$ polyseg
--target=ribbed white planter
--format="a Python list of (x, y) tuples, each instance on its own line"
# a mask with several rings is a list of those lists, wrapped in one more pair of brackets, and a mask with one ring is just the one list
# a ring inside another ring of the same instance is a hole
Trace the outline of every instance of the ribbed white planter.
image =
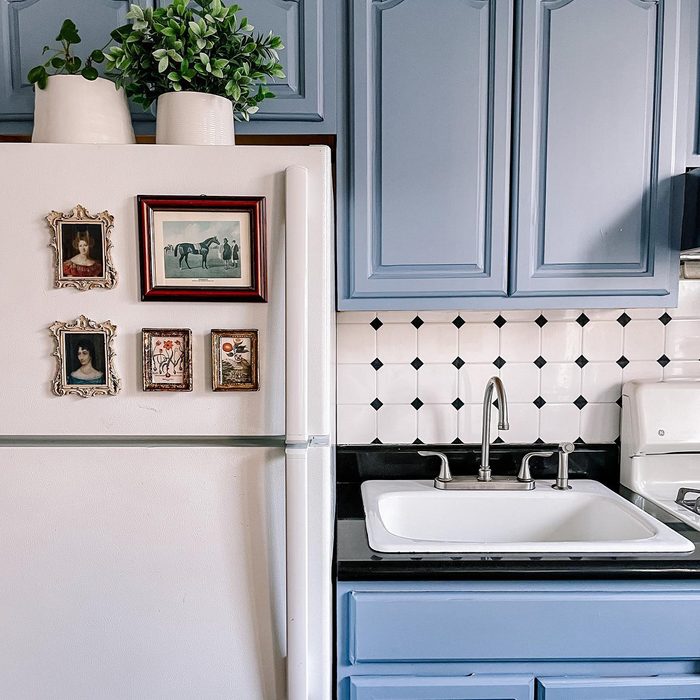
[(201, 145), (235, 145), (233, 107), (231, 101), (224, 97), (202, 93), (182, 91), (184, 92), (171, 92), (160, 95), (157, 101), (156, 124), (156, 144)]
[(35, 88), (35, 109), (32, 141), (46, 143), (75, 143), (128, 144), (136, 142), (126, 98), (123, 89), (117, 89), (114, 83), (101, 77), (91, 82), (79, 75), (57, 75), (48, 77), (46, 89)]

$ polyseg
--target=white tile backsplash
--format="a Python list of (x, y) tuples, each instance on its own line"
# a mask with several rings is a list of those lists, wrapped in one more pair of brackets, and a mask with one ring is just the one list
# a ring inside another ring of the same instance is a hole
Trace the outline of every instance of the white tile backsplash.
[(444, 323), (429, 323), (425, 322), (418, 330), (418, 355), (424, 363), (450, 363), (458, 356), (458, 330), (452, 322)]
[(623, 327), (616, 321), (590, 321), (583, 328), (582, 354), (590, 361), (615, 361), (621, 357), (623, 346)]
[(403, 364), (393, 364), (387, 363), (376, 371), (377, 379), (377, 395), (384, 404), (408, 404), (417, 397), (417, 376), (416, 371), (411, 365)]
[[(491, 376), (501, 376), (508, 394), (511, 429), (499, 435), (504, 442), (564, 441), (605, 442), (619, 439), (620, 398), (623, 381), (649, 378), (700, 377), (700, 282), (681, 281), (679, 309), (498, 311), (374, 312), (343, 312), (338, 314), (338, 440), (339, 444), (388, 443), (480, 443), (484, 385)], [(497, 412), (494, 407), (491, 440), (497, 437)]]
[(453, 364), (426, 364), (417, 371), (418, 379), (418, 391), (417, 395), (425, 404), (449, 404), (458, 397), (458, 378), (459, 372)]

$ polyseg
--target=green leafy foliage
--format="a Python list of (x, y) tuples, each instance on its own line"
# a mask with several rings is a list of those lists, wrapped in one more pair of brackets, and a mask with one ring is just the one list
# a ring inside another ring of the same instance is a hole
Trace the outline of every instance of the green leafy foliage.
[(84, 62), (72, 53), (72, 46), (81, 42), (78, 30), (74, 22), (69, 19), (65, 19), (55, 40), (59, 43), (59, 47), (54, 49), (48, 46), (44, 46), (43, 53), (49, 52), (51, 55), (45, 63), (31, 69), (28, 74), (28, 81), (41, 89), (45, 89), (49, 75), (62, 74), (81, 74), (86, 80), (95, 80), (99, 75), (92, 63), (102, 63), (104, 59), (103, 49), (94, 49)]
[(237, 14), (241, 8), (237, 5), (225, 6), (221, 0), (173, 0), (169, 6), (152, 9), (132, 4), (127, 16), (131, 23), (113, 30), (111, 36), (115, 44), (104, 52), (108, 73), (133, 101), (147, 108), (161, 94), (172, 91), (195, 91), (223, 96), (231, 100), (236, 118), (246, 120), (259, 109), (259, 103), (275, 95), (266, 87), (267, 79), (285, 77), (278, 53), (283, 47), (280, 37), (272, 34), (253, 34), (254, 28), (245, 17), (238, 19)]

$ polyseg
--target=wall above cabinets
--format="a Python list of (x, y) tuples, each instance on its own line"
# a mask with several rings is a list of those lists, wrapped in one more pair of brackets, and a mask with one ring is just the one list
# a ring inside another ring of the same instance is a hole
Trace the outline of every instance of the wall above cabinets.
[(613, 0), (597, 3), (569, 0), (447, 0), (438, 7), (426, 0), (358, 0), (349, 6), (348, 89), (344, 143), (349, 196), (346, 215), (339, 217), (339, 309), (346, 310), (473, 308), (666, 307), (676, 305), (682, 188), (675, 186), (685, 168), (685, 120), (688, 85), (690, 24), (684, 22), (685, 0)]
[[(245, 15), (256, 28), (265, 33), (270, 30), (281, 36), (285, 49), (279, 54), (287, 77), (269, 86), (277, 98), (265, 101), (251, 123), (237, 124), (237, 133), (335, 133), (335, 41), (329, 46), (323, 38), (335, 36), (336, 4), (330, 2), (326, 8), (321, 0), (251, 0), (242, 3), (241, 17)], [(52, 42), (65, 17), (71, 17), (76, 23), (83, 40), (76, 50), (83, 57), (89, 49), (102, 47), (108, 39), (111, 30), (126, 23), (126, 15), (132, 1), (145, 7), (169, 5), (168, 0), (0, 0), (0, 133), (17, 134), (31, 132), (33, 113), (33, 91), (26, 78), (30, 68), (42, 62), (41, 49)], [(153, 115), (134, 105), (132, 113), (138, 133), (154, 132)]]

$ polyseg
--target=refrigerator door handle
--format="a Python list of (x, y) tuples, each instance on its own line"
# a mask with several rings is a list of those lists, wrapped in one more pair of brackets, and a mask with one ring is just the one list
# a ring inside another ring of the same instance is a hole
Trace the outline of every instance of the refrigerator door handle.
[(294, 165), (286, 168), (286, 242), (285, 246), (286, 308), (286, 438), (288, 443), (308, 443), (308, 315), (309, 311), (308, 284), (308, 244), (309, 228), (308, 195), (308, 172), (305, 167)]

